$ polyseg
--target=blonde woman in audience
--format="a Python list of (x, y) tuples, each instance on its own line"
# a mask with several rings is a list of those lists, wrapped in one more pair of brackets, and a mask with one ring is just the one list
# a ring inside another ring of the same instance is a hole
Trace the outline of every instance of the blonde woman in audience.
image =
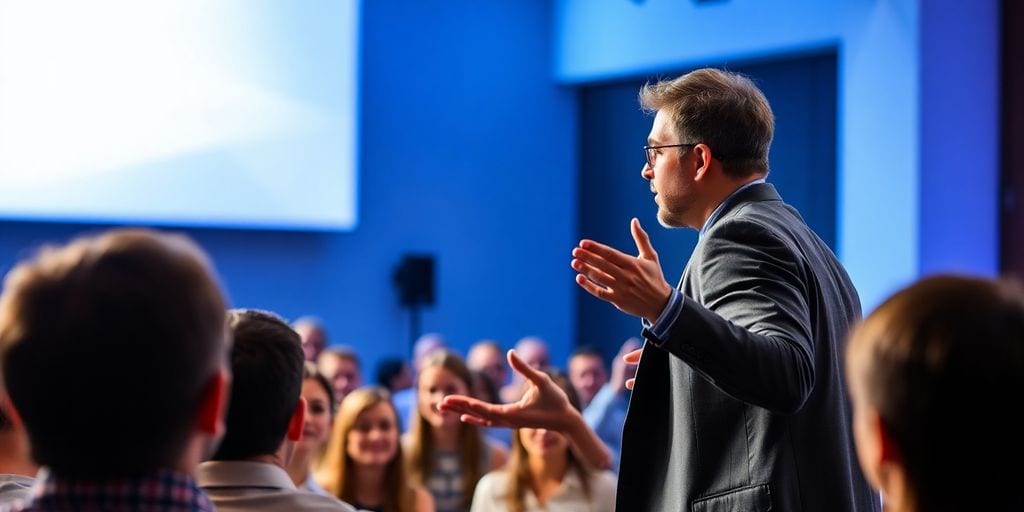
[(434, 512), (433, 499), (425, 489), (411, 485), (406, 475), (399, 436), (398, 417), (387, 390), (373, 385), (353, 390), (341, 402), (325, 455), (317, 473), (317, 480), (330, 494), (354, 505), (357, 509), (374, 512)]
[(506, 462), (507, 452), (500, 447), (489, 443), (485, 440), (479, 427), (461, 422), (457, 413), (439, 411), (439, 405), (445, 396), (453, 394), (467, 395), (472, 387), (472, 379), (469, 371), (459, 356), (447, 351), (436, 351), (426, 359), (420, 371), (417, 386), (417, 413), (414, 417), (410, 431), (403, 439), (409, 462), (410, 475), (413, 481), (425, 487), (433, 495), (438, 512), (459, 512), (469, 510), (474, 490), (479, 479), (487, 472), (501, 467)]
[[(472, 505), (472, 512), (585, 512), (612, 512), (615, 507), (615, 478), (609, 471), (594, 471), (586, 467), (571, 450), (569, 439), (554, 430), (525, 428), (513, 431), (511, 460), (505, 469), (488, 473), (478, 482)], [(546, 372), (565, 393), (574, 408), (580, 409), (579, 399), (566, 378), (554, 372)]]
[(287, 469), (292, 480), (298, 489), (325, 495), (331, 495), (318, 485), (312, 475), (312, 469), (322, 456), (324, 447), (330, 434), (333, 417), (333, 391), (329, 382), (317, 369), (314, 363), (307, 361), (304, 366), (304, 376), (300, 395), (306, 400), (306, 405), (302, 438), (296, 445)]
[(853, 408), (854, 435), (860, 464), (870, 483), (881, 492), (887, 512), (982, 511), (1024, 511), (1024, 495), (1017, 486), (1024, 475), (1019, 462), (1024, 459), (1024, 445), (1020, 441), (1020, 423), (1016, 418), (1024, 387), (1024, 294), (1019, 286), (991, 280), (956, 276), (934, 276), (922, 280), (886, 299), (855, 331), (847, 347), (846, 371)]

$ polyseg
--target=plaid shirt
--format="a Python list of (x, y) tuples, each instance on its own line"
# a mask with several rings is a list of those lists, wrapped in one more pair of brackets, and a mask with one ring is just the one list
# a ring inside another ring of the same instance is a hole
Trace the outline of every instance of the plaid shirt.
[(34, 489), (34, 497), (28, 507), (20, 510), (27, 512), (174, 512), (182, 511), (197, 512), (214, 512), (214, 508), (204, 492), (200, 490), (191, 476), (166, 470), (161, 470), (152, 476), (101, 481), (75, 480), (63, 479), (50, 474), (41, 477)]

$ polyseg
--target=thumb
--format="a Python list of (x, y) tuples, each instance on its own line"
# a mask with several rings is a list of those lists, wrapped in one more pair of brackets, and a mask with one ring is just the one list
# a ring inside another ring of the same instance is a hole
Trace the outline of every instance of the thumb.
[(634, 217), (631, 220), (630, 229), (638, 251), (638, 256), (643, 259), (657, 261), (658, 259), (656, 252), (651, 244), (648, 234), (642, 228), (638, 219)]

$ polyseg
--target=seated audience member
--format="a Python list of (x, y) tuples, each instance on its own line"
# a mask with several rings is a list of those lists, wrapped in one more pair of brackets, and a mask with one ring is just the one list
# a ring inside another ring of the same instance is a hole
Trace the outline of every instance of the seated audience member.
[(303, 316), (296, 320), (292, 324), (292, 328), (299, 334), (302, 344), (304, 355), (306, 361), (316, 362), (319, 356), (328, 344), (328, 339), (326, 331), (320, 319), (312, 316)]
[(29, 437), (34, 460), (43, 466), (30, 510), (47, 511), (86, 510), (127, 511), (159, 506), (162, 511), (210, 511), (214, 508), (190, 476), (221, 429), (222, 408), (227, 394), (225, 300), (206, 257), (188, 238), (146, 230), (118, 229), (97, 236), (80, 238), (63, 247), (45, 248), (32, 260), (19, 264), (7, 275), (0, 304), (0, 362), (9, 398)]
[(298, 335), (280, 318), (270, 313), (253, 310), (233, 310), (229, 313), (228, 325), (234, 339), (230, 353), (232, 385), (226, 421), (226, 432), (212, 459), (199, 465), (197, 479), (220, 512), (262, 510), (275, 511), (323, 510), (354, 511), (350, 506), (331, 497), (298, 490), (285, 470), (293, 445), (302, 435), (305, 406), (301, 393), (304, 360)]
[(6, 401), (0, 386), (0, 511), (18, 504), (26, 504), (30, 501), (32, 488), (38, 468), (31, 459), (30, 450), (26, 434), (18, 418), (8, 414)]
[[(441, 334), (435, 333), (428, 333), (419, 337), (413, 346), (413, 380), (415, 384), (424, 362), (434, 351), (447, 350), (447, 343)], [(392, 402), (395, 406), (401, 420), (402, 433), (407, 433), (415, 418), (417, 391), (415, 386), (392, 394)]]
[[(568, 439), (556, 431), (543, 429), (522, 428), (514, 431), (510, 462), (505, 468), (486, 474), (476, 487), (472, 505), (472, 512), (567, 512), (578, 511), (611, 512), (615, 509), (615, 477), (609, 472), (592, 470), (584, 465), (571, 450)], [(551, 372), (547, 373), (566, 394), (571, 404), (579, 411), (579, 401), (572, 387), (564, 376)]]
[(399, 358), (385, 358), (378, 363), (376, 371), (376, 384), (386, 389), (392, 394), (404, 390), (413, 388), (413, 380), (412, 371), (409, 364), (403, 359)]
[[(548, 347), (545, 341), (537, 337), (530, 336), (520, 339), (516, 344), (514, 349), (519, 358), (532, 368), (543, 371), (551, 366)], [(511, 403), (519, 400), (524, 388), (524, 380), (521, 374), (513, 372), (511, 382), (502, 388), (500, 394), (504, 403)]]
[(413, 482), (426, 488), (432, 493), (438, 512), (453, 512), (469, 510), (477, 481), (486, 473), (503, 465), (507, 457), (507, 452), (495, 444), (487, 442), (476, 425), (461, 423), (458, 414), (440, 411), (438, 407), (444, 397), (450, 394), (468, 394), (472, 385), (470, 373), (458, 355), (445, 351), (435, 351), (423, 363), (417, 385), (417, 414), (408, 433), (403, 437), (403, 447), (409, 463), (409, 469)]
[(1024, 496), (1017, 486), (1024, 474), (1019, 465), (1024, 458), (1016, 407), (1024, 393), (1024, 291), (1008, 283), (967, 277), (937, 276), (923, 279), (890, 297), (856, 328), (847, 347), (846, 371), (854, 412), (854, 433), (860, 463), (870, 483), (881, 491), (885, 510), (894, 512), (993, 511), (1024, 510)]
[(334, 393), (335, 407), (348, 393), (362, 385), (361, 363), (356, 351), (350, 347), (342, 345), (335, 345), (327, 348), (320, 354), (317, 360), (318, 371), (326, 377), (331, 384)]
[(466, 364), (471, 371), (480, 371), (488, 375), (496, 387), (500, 389), (506, 385), (508, 379), (507, 364), (505, 360), (505, 352), (497, 342), (493, 340), (486, 339), (476, 342), (467, 353)]
[(629, 367), (622, 357), (640, 347), (639, 340), (630, 337), (622, 346), (612, 365), (611, 379), (609, 379), (600, 353), (592, 347), (581, 347), (574, 351), (568, 362), (568, 373), (570, 381), (583, 407), (583, 417), (586, 423), (611, 450), (613, 457), (612, 471), (617, 471), (619, 457), (621, 446), (622, 430), (628, 404), (625, 385), (626, 380), (632, 376), (630, 370), (635, 370), (635, 366)]
[(398, 418), (387, 391), (378, 387), (364, 387), (351, 392), (341, 403), (326, 454), (318, 472), (319, 481), (330, 493), (362, 510), (381, 512), (434, 512), (433, 498), (424, 488), (410, 485), (405, 468), (399, 439)]
[(331, 430), (334, 402), (332, 389), (326, 378), (318, 372), (314, 363), (306, 361), (304, 365), (301, 395), (306, 404), (302, 437), (296, 445), (286, 470), (298, 489), (324, 495), (331, 495), (318, 485), (312, 475), (312, 469), (319, 461)]

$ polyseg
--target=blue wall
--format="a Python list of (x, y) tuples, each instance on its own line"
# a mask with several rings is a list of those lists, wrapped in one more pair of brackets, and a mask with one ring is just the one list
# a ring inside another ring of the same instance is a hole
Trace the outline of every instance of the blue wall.
[[(552, 8), (547, 0), (504, 2), (371, 0), (363, 4), (360, 141), (360, 224), (351, 234), (221, 230), (186, 230), (211, 253), (235, 306), (267, 308), (290, 318), (311, 313), (325, 318), (331, 340), (355, 345), (365, 357), (368, 371), (380, 356), (405, 354), (409, 338), (408, 314), (398, 306), (391, 273), (405, 251), (429, 252), (437, 255), (438, 304), (423, 313), (423, 329), (443, 333), (460, 349), (485, 336), (510, 344), (525, 335), (538, 335), (552, 342), (555, 360), (562, 360), (574, 335), (574, 286), (569, 252), (575, 241), (576, 130), (574, 93), (552, 81)], [(6, 271), (26, 248), (46, 241), (62, 241), (81, 230), (99, 227), (67, 224), (1, 222), (0, 227), (0, 270)]]

